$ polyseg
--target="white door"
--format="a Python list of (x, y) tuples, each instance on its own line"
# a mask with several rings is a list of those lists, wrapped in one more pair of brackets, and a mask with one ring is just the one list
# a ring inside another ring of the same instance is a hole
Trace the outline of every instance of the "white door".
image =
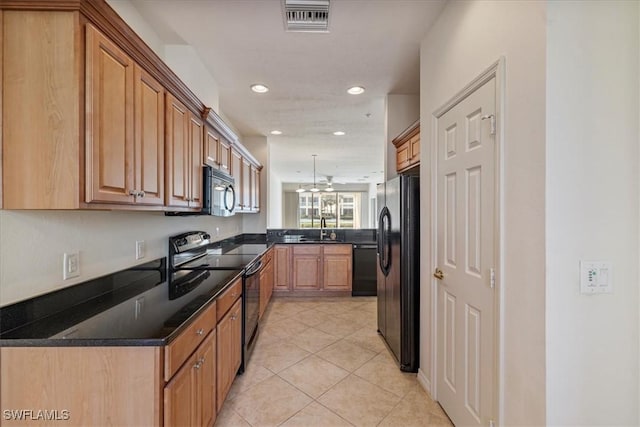
[(433, 276), (442, 277), (437, 282), (437, 357), (436, 374), (437, 398), (453, 422), (457, 426), (482, 425), (487, 426), (494, 416), (496, 350), (495, 352), (495, 298), (492, 279), (496, 256), (495, 219), (495, 179), (496, 151), (494, 130), (496, 109), (496, 80), (495, 75), (468, 95), (437, 119), (437, 268)]

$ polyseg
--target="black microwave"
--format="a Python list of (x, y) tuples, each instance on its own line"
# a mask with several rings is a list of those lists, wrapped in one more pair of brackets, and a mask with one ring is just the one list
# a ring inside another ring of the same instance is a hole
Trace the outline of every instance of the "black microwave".
[(199, 212), (164, 212), (168, 216), (178, 216), (209, 215), (227, 217), (235, 214), (234, 209), (236, 198), (234, 186), (235, 182), (233, 177), (226, 173), (208, 166), (203, 167), (202, 210)]
[(234, 186), (235, 182), (233, 177), (226, 173), (208, 166), (203, 168), (204, 179), (203, 192), (203, 209), (202, 213), (210, 215), (227, 217), (235, 214), (234, 209), (236, 198)]

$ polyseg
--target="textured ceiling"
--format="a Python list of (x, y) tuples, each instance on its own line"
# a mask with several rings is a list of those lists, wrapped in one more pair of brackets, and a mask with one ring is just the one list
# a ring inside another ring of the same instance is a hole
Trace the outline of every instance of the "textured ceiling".
[[(133, 4), (154, 28), (165, 44), (188, 44), (194, 47), (219, 85), (219, 107), (243, 136), (265, 135), (271, 145), (270, 167), (285, 182), (312, 182), (313, 166), (312, 154), (317, 154), (317, 180), (333, 175), (335, 182), (381, 182), (384, 165), (385, 111), (384, 99), (387, 94), (419, 94), (419, 43), (444, 6), (444, 0), (331, 0), (329, 33), (292, 33), (284, 30), (281, 0), (132, 0)], [(259, 95), (251, 92), (248, 87), (257, 81), (270, 87), (269, 93)], [(365, 86), (366, 93), (356, 96), (347, 94), (345, 89), (354, 85)], [(282, 136), (271, 136), (269, 132), (275, 129), (282, 131)], [(338, 138), (332, 134), (339, 129), (347, 133)]]

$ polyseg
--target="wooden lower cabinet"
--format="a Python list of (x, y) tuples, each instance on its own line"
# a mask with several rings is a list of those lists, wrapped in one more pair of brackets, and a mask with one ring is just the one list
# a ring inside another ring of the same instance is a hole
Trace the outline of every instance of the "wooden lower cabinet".
[(174, 376), (164, 389), (164, 417), (165, 425), (172, 426), (211, 426), (215, 420), (216, 366), (216, 332), (214, 329), (193, 354)]
[(123, 426), (163, 426), (162, 397), (164, 383), (163, 376), (162, 347), (131, 346), (127, 347), (66, 347), (1, 347), (0, 352), (0, 406), (2, 411), (32, 409), (34, 418), (37, 410), (55, 410), (62, 419), (56, 422), (34, 421), (2, 418), (0, 423), (3, 427), (33, 425), (96, 426), (102, 425)]
[(217, 402), (216, 407), (219, 412), (221, 408), (241, 364), (242, 350), (242, 298), (238, 298), (234, 305), (218, 323), (217, 328), (218, 339), (217, 348)]
[(324, 292), (333, 292), (337, 295), (350, 293), (352, 289), (352, 245), (335, 243), (321, 244), (305, 244), (291, 245), (276, 245), (274, 249), (275, 268), (274, 279), (274, 290), (281, 292), (306, 292), (310, 295), (318, 295)]
[(264, 266), (260, 274), (260, 304), (259, 315), (261, 318), (269, 303), (273, 293), (274, 283), (274, 268), (273, 253), (274, 249), (270, 249), (262, 258)]
[(293, 247), (293, 290), (319, 290), (321, 282), (321, 258), (322, 247), (319, 245), (298, 245)]
[(276, 245), (274, 248), (274, 287), (273, 285), (274, 291), (283, 291), (287, 292), (291, 290), (291, 263), (292, 245)]
[(335, 245), (325, 245), (323, 249), (323, 290), (351, 291), (352, 287), (352, 249), (351, 245)]

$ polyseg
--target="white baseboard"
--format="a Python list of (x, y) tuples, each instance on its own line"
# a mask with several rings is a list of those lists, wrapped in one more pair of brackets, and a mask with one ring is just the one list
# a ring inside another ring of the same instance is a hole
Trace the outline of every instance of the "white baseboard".
[(418, 382), (422, 387), (429, 395), (432, 399), (432, 395), (431, 382), (426, 376), (423, 370), (419, 369), (417, 374), (417, 378)]

